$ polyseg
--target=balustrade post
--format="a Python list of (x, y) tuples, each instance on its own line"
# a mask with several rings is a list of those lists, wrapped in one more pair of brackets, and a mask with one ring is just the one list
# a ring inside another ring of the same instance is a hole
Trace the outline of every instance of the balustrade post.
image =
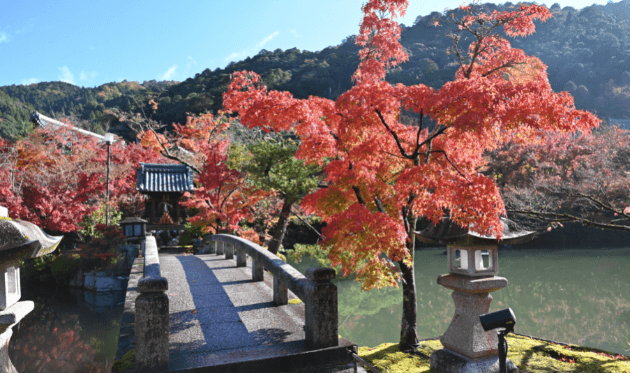
[(224, 243), (222, 241), (218, 241), (217, 244), (217, 255), (224, 255)]
[(211, 241), (210, 244), (210, 253), (213, 254), (217, 252), (217, 241)]
[(286, 285), (280, 280), (279, 280), (277, 276), (273, 276), (273, 305), (288, 305), (288, 289)]
[(264, 268), (262, 264), (258, 262), (253, 258), (252, 259), (252, 277), (253, 281), (263, 281), (264, 279), (264, 272), (263, 270)]
[(237, 251), (237, 267), (246, 267), (246, 258), (247, 254), (246, 254), (245, 250), (239, 249)]
[(225, 244), (225, 253), (226, 259), (233, 259), (234, 255), (234, 246), (230, 244), (226, 243)]
[(337, 346), (338, 344), (338, 308), (337, 287), (331, 281), (336, 275), (335, 270), (331, 268), (309, 268), (306, 272), (306, 277), (312, 282), (306, 288), (305, 301), (305, 348), (309, 350)]

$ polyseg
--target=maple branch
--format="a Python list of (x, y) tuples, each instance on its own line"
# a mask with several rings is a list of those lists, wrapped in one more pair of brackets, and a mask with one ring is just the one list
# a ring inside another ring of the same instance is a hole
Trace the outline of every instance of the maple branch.
[(410, 226), (408, 218), (408, 214), (407, 207), (403, 205), (401, 209), (403, 221), (405, 227), (405, 231), (409, 234), (410, 230)]
[(394, 138), (399, 149), (403, 157), (407, 158), (408, 159), (413, 159), (413, 157), (412, 156), (407, 154), (403, 148), (401, 143), (397, 135), (396, 134), (389, 126), (385, 121), (381, 113), (378, 109), (375, 109), (375, 110), (379, 117), (381, 121), (384, 125), (388, 131)]
[(377, 108), (375, 111), (378, 115), (381, 121), (384, 125), (388, 131), (393, 136), (400, 151), (402, 156), (405, 158), (413, 160), (419, 155), (420, 149), (422, 146), (428, 143), (428, 147), (427, 156), (431, 151), (431, 141), (436, 137), (443, 133), (448, 127), (436, 126), (428, 137), (421, 143), (419, 143), (420, 132), (422, 126), (422, 116), (421, 118), (421, 123), (417, 135), (417, 141), (416, 148), (412, 154), (410, 155), (405, 152), (399, 139), (395, 132), (393, 131), (385, 121), (381, 113)]
[(163, 156), (170, 159), (175, 160), (191, 168), (197, 175), (201, 175), (201, 172), (198, 168), (186, 161), (177, 156), (170, 154), (170, 152), (164, 153), (165, 152), (160, 152)]
[(584, 218), (580, 218), (572, 215), (566, 214), (546, 213), (542, 212), (538, 212), (530, 210), (516, 210), (508, 209), (505, 211), (519, 214), (531, 216), (533, 215), (537, 218), (544, 221), (551, 222), (579, 222), (585, 225), (606, 229), (626, 231), (630, 231), (630, 226), (619, 225), (613, 224), (608, 224), (595, 222), (589, 219)]
[(360, 190), (357, 186), (353, 186), (352, 188), (355, 193), (357, 197), (358, 202), (363, 205), (366, 206), (366, 204), (363, 198), (362, 197)]
[(419, 142), (420, 144), (420, 135), (423, 125), (423, 111), (421, 108), (420, 113), (420, 118), (419, 123), (416, 140), (416, 148), (411, 156), (416, 155), (416, 157), (418, 152), (420, 148)]
[[(457, 25), (462, 28), (458, 30), (452, 30), (448, 35), (453, 41), (453, 47), (447, 50), (447, 54), (455, 53), (458, 59), (464, 75), (467, 78), (469, 78), (475, 61), (480, 54), (488, 50), (488, 46), (481, 47), (483, 39), (489, 36), (492, 31), (496, 28), (504, 25), (514, 19), (518, 18), (518, 16), (512, 16), (497, 21), (487, 29), (483, 27), (484, 19), (477, 19), (477, 21), (482, 28), (477, 30), (472, 29), (467, 25), (462, 23), (462, 19), (455, 22), (443, 21), (441, 22)], [(477, 42), (467, 70), (465, 72), (463, 66), (466, 61), (463, 60), (458, 47), (458, 43), (461, 37), (455, 33), (464, 31), (465, 30), (476, 36)], [(484, 75), (485, 76), (502, 67), (507, 67), (505, 66), (501, 66)]]
[(293, 210), (293, 205), (292, 207), (292, 211), (291, 211), (296, 217), (310, 228), (322, 239), (324, 239), (324, 237), (311, 225), (301, 217), (298, 213)]
[(443, 153), (448, 162), (451, 164), (464, 179), (468, 180), (464, 174), (460, 171), (454, 163), (450, 160), (445, 151), (441, 150), (434, 150), (436, 151), (431, 151), (431, 153)]
[(600, 201), (589, 195), (587, 195), (577, 192), (579, 193), (575, 193), (575, 194), (588, 199), (594, 202), (599, 205), (603, 208), (614, 212), (623, 214), (625, 216), (630, 217), (622, 212), (620, 212), (614, 209), (612, 206), (604, 204), (604, 203)]
[(509, 62), (502, 64), (502, 65), (495, 68), (494, 68), (486, 73), (483, 74), (482, 77), (485, 77), (500, 69), (507, 67), (509, 68), (513, 67), (517, 65), (522, 65), (526, 63), (524, 62), (513, 62), (509, 61)]
[[(420, 147), (430, 142), (435, 138), (444, 132), (447, 128), (446, 126), (442, 127), (441, 125), (434, 127), (434, 129), (425, 141), (424, 141), (418, 146)], [(438, 127), (439, 127), (439, 131), (438, 128)]]
[(378, 196), (375, 196), (374, 199), (374, 201), (376, 205), (378, 210), (382, 213), (386, 213), (386, 212), (382, 203), (382, 202)]
[(425, 156), (425, 164), (428, 164), (430, 159), (430, 155), (432, 151), (432, 138), (431, 141), (428, 142), (427, 146), (427, 150), (424, 156)]

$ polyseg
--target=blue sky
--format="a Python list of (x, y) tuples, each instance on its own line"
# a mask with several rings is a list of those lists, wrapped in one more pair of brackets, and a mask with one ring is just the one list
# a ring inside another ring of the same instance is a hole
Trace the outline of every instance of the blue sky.
[[(4, 1), (0, 9), (0, 85), (27, 84), (45, 81), (64, 81), (81, 86), (92, 87), (115, 81), (173, 80), (182, 81), (206, 69), (224, 68), (230, 61), (238, 61), (257, 54), (263, 48), (272, 51), (278, 48), (284, 50), (296, 47), (301, 50), (317, 51), (339, 43), (347, 36), (358, 33), (362, 15), (360, 7), (367, 0), (209, 0), (201, 1), (181, 0), (125, 1), (115, 0), (98, 1), (72, 0), (21, 0), (17, 1)], [(398, 21), (410, 27), (416, 18), (430, 13), (458, 7), (463, 0), (438, 0), (418, 1), (410, 0), (407, 15)], [(556, 0), (562, 7), (569, 6), (579, 9), (594, 4), (606, 5), (606, 0)]]

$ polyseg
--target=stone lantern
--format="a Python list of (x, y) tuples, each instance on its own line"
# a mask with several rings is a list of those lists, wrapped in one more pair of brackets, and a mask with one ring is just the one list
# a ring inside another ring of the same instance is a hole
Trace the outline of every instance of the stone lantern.
[(17, 371), (11, 362), (8, 353), (8, 347), (12, 332), (12, 327), (18, 323), (29, 313), (34, 309), (34, 301), (18, 301), (21, 297), (19, 259), (39, 257), (53, 252), (61, 241), (63, 236), (52, 237), (46, 234), (38, 227), (32, 223), (20, 220), (15, 220), (8, 218), (8, 210), (0, 205), (0, 373), (16, 373)]
[[(445, 217), (437, 226), (433, 224), (419, 232), (415, 232), (418, 239), (423, 242), (437, 244), (447, 244), (447, 258), (449, 274), (438, 276), (437, 283), (453, 290), (452, 297), (455, 304), (455, 314), (449, 326), (440, 339), (444, 348), (433, 353), (430, 359), (430, 368), (440, 373), (453, 372), (463, 373), (474, 372), (499, 372), (498, 345), (497, 330), (485, 332), (479, 320), (479, 316), (489, 312), (492, 297), (489, 293), (504, 288), (508, 283), (506, 278), (497, 276), (499, 267), (497, 242), (496, 237), (482, 235), (469, 229), (462, 228)], [(503, 226), (503, 235), (501, 243), (511, 245), (529, 242), (537, 232), (522, 230), (516, 223), (504, 218), (500, 218)], [(508, 358), (506, 370), (510, 373), (518, 373), (516, 366)]]
[(127, 238), (127, 240), (143, 240), (146, 235), (146, 225), (149, 222), (138, 217), (130, 217), (123, 220), (119, 222), (124, 234)]

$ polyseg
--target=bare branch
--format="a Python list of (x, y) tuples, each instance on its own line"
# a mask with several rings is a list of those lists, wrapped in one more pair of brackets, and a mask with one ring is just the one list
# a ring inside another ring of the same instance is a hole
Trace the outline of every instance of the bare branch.
[(578, 222), (582, 224), (599, 228), (615, 230), (626, 231), (630, 231), (630, 226), (612, 224), (598, 223), (586, 218), (582, 218), (567, 214), (546, 213), (529, 210), (517, 210), (507, 209), (506, 211), (508, 212), (531, 216), (533, 215), (537, 218), (549, 222)]

